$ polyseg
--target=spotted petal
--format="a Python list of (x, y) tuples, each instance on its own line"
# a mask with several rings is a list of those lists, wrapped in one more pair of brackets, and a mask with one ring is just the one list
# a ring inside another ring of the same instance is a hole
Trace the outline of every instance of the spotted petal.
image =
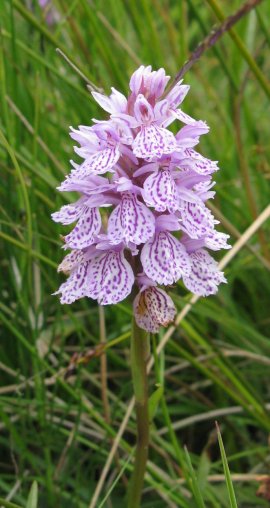
[(200, 182), (194, 185), (194, 190), (199, 198), (204, 202), (208, 200), (213, 198), (215, 195), (215, 191), (210, 190), (211, 188), (215, 186), (216, 182), (211, 180), (211, 177), (210, 179), (203, 181)]
[(88, 273), (89, 269), (89, 261), (78, 264), (77, 266), (76, 266), (67, 280), (67, 281), (62, 284), (59, 289), (54, 295), (61, 294), (60, 302), (63, 304), (70, 304), (79, 299), (86, 296), (86, 292), (89, 275)]
[(86, 206), (85, 210), (74, 229), (65, 237), (65, 241), (67, 246), (74, 249), (83, 249), (93, 244), (95, 240), (96, 235), (100, 232), (101, 224), (101, 217), (98, 208), (87, 208)]
[(215, 231), (214, 231), (204, 239), (205, 246), (210, 249), (216, 251), (222, 249), (230, 249), (231, 245), (227, 244), (227, 240), (229, 239), (229, 235), (226, 234), (221, 232)]
[(62, 272), (66, 273), (70, 273), (73, 269), (83, 262), (85, 258), (85, 255), (83, 251), (79, 250), (73, 250), (73, 251), (66, 255), (58, 267), (58, 272), (62, 271)]
[(138, 326), (151, 333), (158, 333), (160, 326), (167, 326), (175, 318), (176, 310), (173, 302), (169, 295), (164, 291), (156, 287), (151, 286), (138, 294), (135, 298), (133, 306), (134, 306), (134, 314)]
[(173, 236), (165, 231), (162, 231), (155, 235), (154, 239), (146, 243), (142, 250), (141, 257), (142, 266), (146, 275), (157, 283), (167, 285), (174, 283), (184, 275), (188, 275), (190, 271), (190, 264), (188, 255), (183, 245)]
[(185, 201), (182, 201), (180, 210), (181, 218), (180, 226), (182, 230), (188, 234), (192, 238), (196, 239), (202, 236), (206, 236), (211, 235), (215, 224), (219, 221), (215, 221), (215, 220), (209, 209), (202, 203), (193, 203)]
[(74, 172), (67, 176), (65, 180), (61, 184), (58, 188), (61, 191), (79, 192), (89, 196), (95, 195), (112, 190), (113, 190), (114, 184), (107, 179), (103, 177), (95, 175), (88, 176), (85, 180), (78, 178)]
[(183, 277), (183, 281), (186, 287), (192, 292), (197, 295), (202, 296), (207, 296), (211, 294), (215, 294), (218, 289), (218, 285), (223, 282), (226, 282), (223, 272), (219, 271), (217, 262), (203, 249), (199, 249), (189, 255), (191, 263), (191, 271), (188, 276), (184, 275)]
[(182, 85), (182, 80), (181, 83), (176, 84), (172, 89), (167, 95), (167, 101), (169, 102), (171, 109), (175, 109), (182, 103), (190, 88), (190, 86), (188, 85)]
[(185, 113), (180, 109), (175, 109), (173, 113), (176, 118), (182, 122), (188, 125), (192, 125), (197, 123), (199, 121), (197, 121), (193, 118), (187, 114)]
[(92, 174), (93, 175), (103, 174), (108, 171), (112, 171), (114, 166), (118, 161), (121, 154), (118, 146), (116, 144), (115, 146), (106, 148), (97, 152), (94, 154), (86, 158), (86, 159), (76, 171), (72, 171), (72, 177), (79, 179), (84, 178)]
[(144, 243), (153, 236), (155, 229), (155, 220), (152, 213), (144, 204), (140, 202), (136, 196), (127, 193), (124, 194), (120, 204), (116, 207), (109, 217), (108, 226), (108, 238), (115, 244), (125, 241), (127, 243), (132, 242), (137, 245)]
[(148, 206), (153, 206), (156, 211), (162, 212), (166, 210), (172, 212), (176, 211), (179, 207), (179, 202), (177, 190), (174, 180), (169, 170), (160, 170), (162, 171), (155, 172), (148, 176), (144, 183), (144, 189), (143, 196), (145, 201)]
[(176, 146), (176, 141), (174, 135), (168, 130), (158, 126), (151, 124), (152, 125), (143, 126), (133, 142), (133, 152), (136, 157), (144, 158), (155, 157), (160, 158), (163, 154), (167, 154), (171, 153), (175, 150)]
[(191, 148), (188, 148), (183, 151), (187, 158), (183, 158), (179, 164), (180, 167), (184, 169), (192, 169), (197, 173), (203, 175), (209, 175), (219, 169), (216, 161), (213, 161), (202, 156), (202, 155)]
[(104, 305), (111, 304), (115, 304), (123, 300), (130, 294), (134, 281), (134, 275), (131, 267), (125, 258), (123, 252), (107, 251), (90, 262), (90, 274), (87, 292), (87, 296), (94, 299), (97, 299), (99, 304)]
[(74, 222), (79, 219), (83, 212), (84, 208), (84, 206), (85, 198), (83, 198), (74, 203), (62, 206), (60, 210), (57, 212), (52, 213), (52, 217), (55, 222), (59, 222), (65, 225), (70, 224)]

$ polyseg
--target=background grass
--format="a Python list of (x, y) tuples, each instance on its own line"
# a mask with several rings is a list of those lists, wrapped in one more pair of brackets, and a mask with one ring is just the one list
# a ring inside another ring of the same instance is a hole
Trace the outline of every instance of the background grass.
[[(72, 142), (68, 135), (68, 125), (90, 124), (93, 117), (105, 117), (85, 88), (88, 80), (108, 93), (113, 86), (126, 93), (130, 74), (141, 63), (162, 66), (173, 77), (194, 48), (219, 20), (217, 6), (226, 17), (240, 7), (241, 1), (209, 0), (113, 0), (55, 0), (56, 20), (50, 27), (46, 23), (46, 13), (39, 8), (37, 1), (1, 0), (0, 97), (1, 105), (0, 164), (1, 177), (0, 198), (1, 286), (0, 317), (1, 322), (0, 497), (24, 506), (33, 480), (39, 483), (39, 507), (49, 508), (64, 507), (85, 508), (89, 505), (132, 393), (129, 365), (130, 303), (105, 308), (106, 340), (110, 342), (105, 357), (92, 359), (88, 365), (80, 365), (67, 380), (62, 375), (74, 352), (90, 350), (104, 338), (104, 316), (92, 300), (83, 300), (71, 306), (60, 306), (57, 297), (51, 296), (63, 279), (55, 270), (62, 256), (60, 235), (66, 230), (51, 221), (50, 214), (73, 197), (58, 193), (55, 188), (69, 170), (69, 159), (73, 157)], [(153, 417), (150, 456), (142, 507), (228, 507), (233, 499), (224, 457), (220, 453), (214, 421), (218, 419), (234, 485), (237, 506), (243, 508), (270, 506), (262, 484), (270, 474), (268, 436), (270, 427), (269, 406), (269, 355), (270, 253), (268, 220), (226, 268), (228, 285), (222, 287), (217, 296), (200, 300), (182, 322), (155, 363), (150, 378)], [(269, 202), (269, 97), (250, 64), (256, 62), (266, 81), (269, 76), (270, 4), (266, 1), (237, 24), (235, 30), (250, 59), (246, 61), (238, 43), (227, 33), (214, 48), (207, 51), (184, 79), (192, 87), (183, 107), (187, 113), (207, 121), (212, 129), (203, 139), (200, 148), (204, 155), (220, 162), (221, 171), (217, 175), (215, 207), (223, 230), (232, 234), (232, 245)], [(123, 507), (127, 481), (132, 464), (131, 456), (136, 422), (132, 414), (96, 506)], [(190, 298), (179, 283), (172, 294), (179, 312)], [(81, 76), (55, 51), (59, 47), (81, 71)], [(265, 497), (255, 495), (260, 485)], [(153, 352), (161, 337), (152, 341)]]

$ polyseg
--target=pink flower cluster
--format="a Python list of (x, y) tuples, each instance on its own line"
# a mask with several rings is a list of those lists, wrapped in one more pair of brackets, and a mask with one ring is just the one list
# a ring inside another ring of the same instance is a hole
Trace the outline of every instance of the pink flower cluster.
[[(228, 235), (215, 230), (216, 221), (204, 202), (214, 196), (212, 176), (218, 169), (217, 163), (204, 157), (193, 148), (199, 143), (199, 137), (210, 130), (204, 122), (195, 120), (179, 108), (190, 87), (179, 82), (167, 94), (165, 89), (169, 79), (164, 70), (152, 71), (151, 67), (140, 66), (130, 78), (130, 93), (128, 97), (113, 88), (110, 97), (92, 91), (93, 97), (109, 115), (108, 120), (93, 120), (93, 126), (80, 126), (78, 130), (71, 128), (71, 136), (80, 146), (73, 149), (84, 160), (80, 165), (71, 161), (73, 168), (59, 188), (60, 191), (76, 191), (81, 195), (77, 202), (64, 206), (52, 216), (55, 221), (67, 224), (77, 221), (76, 227), (65, 237), (64, 249), (71, 249), (60, 265), (58, 270), (70, 273), (68, 280), (60, 286), (61, 302), (69, 304), (82, 297), (94, 298), (102, 305), (118, 303), (129, 295), (135, 282), (139, 289), (134, 301), (134, 311), (138, 325), (151, 332), (157, 332), (161, 325), (167, 325), (175, 317), (175, 309), (171, 297), (157, 285), (169, 286), (181, 279), (188, 290), (200, 296), (207, 296), (216, 292), (220, 283), (226, 281), (207, 249), (216, 250), (229, 247), (227, 243)], [(175, 135), (167, 127), (176, 119), (184, 124)]]

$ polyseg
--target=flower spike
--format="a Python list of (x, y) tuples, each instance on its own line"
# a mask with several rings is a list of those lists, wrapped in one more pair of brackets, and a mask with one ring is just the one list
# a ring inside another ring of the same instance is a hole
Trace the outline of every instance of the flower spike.
[[(130, 94), (126, 97), (112, 87), (110, 96), (92, 91), (92, 96), (108, 115), (107, 120), (93, 120), (93, 126), (80, 126), (76, 129), (71, 128), (71, 137), (79, 146), (74, 147), (76, 154), (83, 159), (81, 163), (73, 162), (71, 171), (59, 188), (63, 192), (78, 192), (80, 196), (76, 202), (62, 206), (60, 210), (52, 214), (53, 220), (67, 226), (76, 221), (75, 227), (64, 237), (64, 249), (72, 249), (59, 266), (59, 270), (70, 275), (55, 294), (60, 294), (61, 303), (70, 304), (83, 297), (95, 299), (101, 305), (117, 304), (131, 294), (134, 283), (139, 287), (133, 305), (135, 318), (139, 327), (153, 333), (158, 332), (160, 326), (166, 326), (174, 319), (176, 311), (172, 299), (163, 288), (157, 286), (174, 285), (180, 278), (187, 289), (200, 296), (207, 296), (217, 292), (219, 284), (227, 281), (215, 262), (206, 249), (215, 250), (231, 248), (227, 243), (228, 235), (215, 230), (217, 222), (207, 207), (206, 201), (214, 197), (212, 176), (218, 169), (217, 162), (207, 159), (193, 148), (199, 143), (200, 136), (208, 133), (209, 128), (204, 121), (196, 120), (179, 109), (189, 90), (189, 85), (178, 83), (166, 95), (166, 88), (169, 78), (163, 68), (154, 71), (151, 66), (140, 66), (132, 75), (130, 81)], [(167, 127), (174, 121), (181, 121), (179, 131), (175, 135)]]

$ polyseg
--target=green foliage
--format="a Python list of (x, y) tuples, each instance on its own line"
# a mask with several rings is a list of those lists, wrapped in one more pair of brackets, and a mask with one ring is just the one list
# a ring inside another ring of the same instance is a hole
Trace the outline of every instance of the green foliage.
[[(2, 0), (0, 22), (0, 231), (1, 267), (0, 450), (0, 504), (5, 507), (88, 508), (132, 394), (129, 359), (131, 308), (129, 300), (118, 306), (106, 308), (107, 404), (104, 395), (104, 380), (99, 356), (93, 357), (87, 365), (79, 363), (69, 377), (64, 375), (73, 354), (94, 349), (101, 340), (98, 308), (94, 301), (81, 301), (71, 306), (61, 306), (53, 294), (63, 279), (55, 270), (63, 255), (61, 237), (66, 231), (51, 221), (50, 214), (75, 196), (58, 193), (55, 187), (69, 171), (73, 143), (68, 134), (68, 125), (90, 124), (91, 118), (104, 118), (104, 114), (91, 98), (85, 86), (91, 82), (108, 93), (112, 85), (126, 93), (130, 73), (141, 63), (165, 67), (168, 74), (175, 75), (190, 53), (220, 19), (233, 13), (241, 6), (240, 0), (196, 0), (178, 1), (116, 0), (53, 0), (57, 15), (56, 23), (49, 27), (37, 0)], [(268, 507), (268, 501), (256, 495), (261, 475), (269, 475), (269, 375), (270, 229), (268, 220), (226, 267), (228, 282), (216, 296), (199, 300), (174, 332), (161, 356), (155, 355), (155, 367), (149, 375), (152, 420), (150, 455), (142, 504), (143, 508), (184, 507), (228, 508), (228, 494), (232, 505), (241, 508)], [(184, 105), (185, 112), (207, 121), (212, 129), (199, 146), (203, 154), (220, 162), (221, 171), (217, 175), (216, 213), (223, 230), (232, 234), (232, 245), (268, 204), (270, 171), (269, 124), (269, 33), (270, 3), (263, 3), (234, 26), (234, 36), (227, 34), (194, 65), (184, 78), (192, 87)], [(130, 475), (135, 434), (135, 418), (131, 415), (96, 506), (124, 508), (127, 479)], [(171, 293), (180, 313), (189, 299), (180, 283)], [(215, 432), (215, 419), (220, 424), (230, 467), (229, 472), (221, 440)], [(65, 52), (73, 67), (55, 49)], [(36, 488), (34, 481), (40, 486), (38, 504)]]
[(218, 427), (217, 426), (218, 439), (221, 455), (224, 472), (225, 475), (228, 494), (230, 505), (231, 508), (237, 508), (237, 504), (234, 490), (230, 472), (228, 463), (220, 431)]

